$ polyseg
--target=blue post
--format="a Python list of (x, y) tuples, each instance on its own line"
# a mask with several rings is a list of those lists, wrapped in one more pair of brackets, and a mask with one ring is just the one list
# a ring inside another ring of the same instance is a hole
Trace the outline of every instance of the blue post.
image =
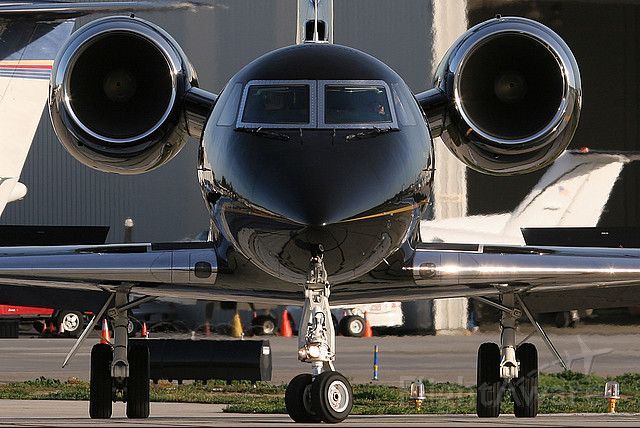
[(373, 367), (373, 376), (372, 380), (379, 380), (379, 375), (378, 370), (379, 372), (378, 359), (378, 351), (379, 353), (378, 345), (374, 345)]

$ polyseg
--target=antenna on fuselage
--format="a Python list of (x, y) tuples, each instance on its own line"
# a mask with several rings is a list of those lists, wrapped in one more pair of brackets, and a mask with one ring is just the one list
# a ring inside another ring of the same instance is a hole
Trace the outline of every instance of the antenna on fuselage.
[(298, 0), (297, 19), (297, 31), (296, 44), (307, 43), (333, 43), (333, 0)]

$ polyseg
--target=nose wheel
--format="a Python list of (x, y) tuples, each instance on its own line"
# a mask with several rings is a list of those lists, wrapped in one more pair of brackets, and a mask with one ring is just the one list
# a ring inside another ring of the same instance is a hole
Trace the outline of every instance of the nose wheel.
[(285, 403), (288, 414), (296, 422), (314, 422), (337, 423), (343, 421), (350, 414), (353, 404), (353, 393), (351, 385), (345, 377), (334, 369), (333, 362), (335, 358), (335, 332), (329, 304), (330, 289), (320, 247), (320, 252), (311, 258), (310, 270), (305, 287), (305, 298), (298, 338), (298, 357), (300, 361), (312, 364), (313, 374), (301, 374), (292, 379), (285, 392)]
[(285, 403), (288, 414), (295, 422), (308, 423), (320, 422), (331, 423), (337, 423), (343, 421), (349, 415), (353, 405), (353, 394), (351, 385), (343, 375), (335, 371), (326, 371), (314, 378), (309, 374), (301, 374), (292, 379), (285, 392)]

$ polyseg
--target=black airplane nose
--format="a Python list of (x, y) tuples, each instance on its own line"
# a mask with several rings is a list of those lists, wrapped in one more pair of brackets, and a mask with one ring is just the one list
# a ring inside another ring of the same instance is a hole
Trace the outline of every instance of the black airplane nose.
[(345, 143), (345, 135), (333, 137), (333, 131), (306, 131), (287, 142), (275, 141), (261, 142), (262, 148), (247, 153), (251, 158), (251, 165), (259, 165), (254, 171), (249, 199), (253, 203), (301, 225), (320, 226), (336, 223), (363, 213), (383, 203), (403, 188), (402, 167), (394, 163), (388, 149), (389, 140), (384, 139)]

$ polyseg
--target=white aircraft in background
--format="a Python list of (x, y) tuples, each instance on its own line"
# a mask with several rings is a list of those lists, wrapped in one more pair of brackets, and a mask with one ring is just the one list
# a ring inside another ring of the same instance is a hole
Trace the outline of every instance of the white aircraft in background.
[(0, 21), (0, 98), (0, 145), (2, 149), (0, 159), (0, 216), (7, 203), (24, 198), (27, 192), (27, 187), (18, 181), (47, 100), (50, 74), (54, 59), (60, 46), (70, 35), (74, 25), (73, 21), (50, 23), (40, 23), (29, 20)]
[(596, 227), (609, 199), (614, 186), (626, 164), (640, 159), (638, 153), (621, 153), (594, 151), (585, 148), (578, 150), (566, 151), (554, 162), (517, 207), (509, 213), (468, 216), (438, 220), (422, 220), (421, 225), (421, 237), (426, 242), (443, 242), (497, 244), (526, 244), (521, 229), (536, 227)]

